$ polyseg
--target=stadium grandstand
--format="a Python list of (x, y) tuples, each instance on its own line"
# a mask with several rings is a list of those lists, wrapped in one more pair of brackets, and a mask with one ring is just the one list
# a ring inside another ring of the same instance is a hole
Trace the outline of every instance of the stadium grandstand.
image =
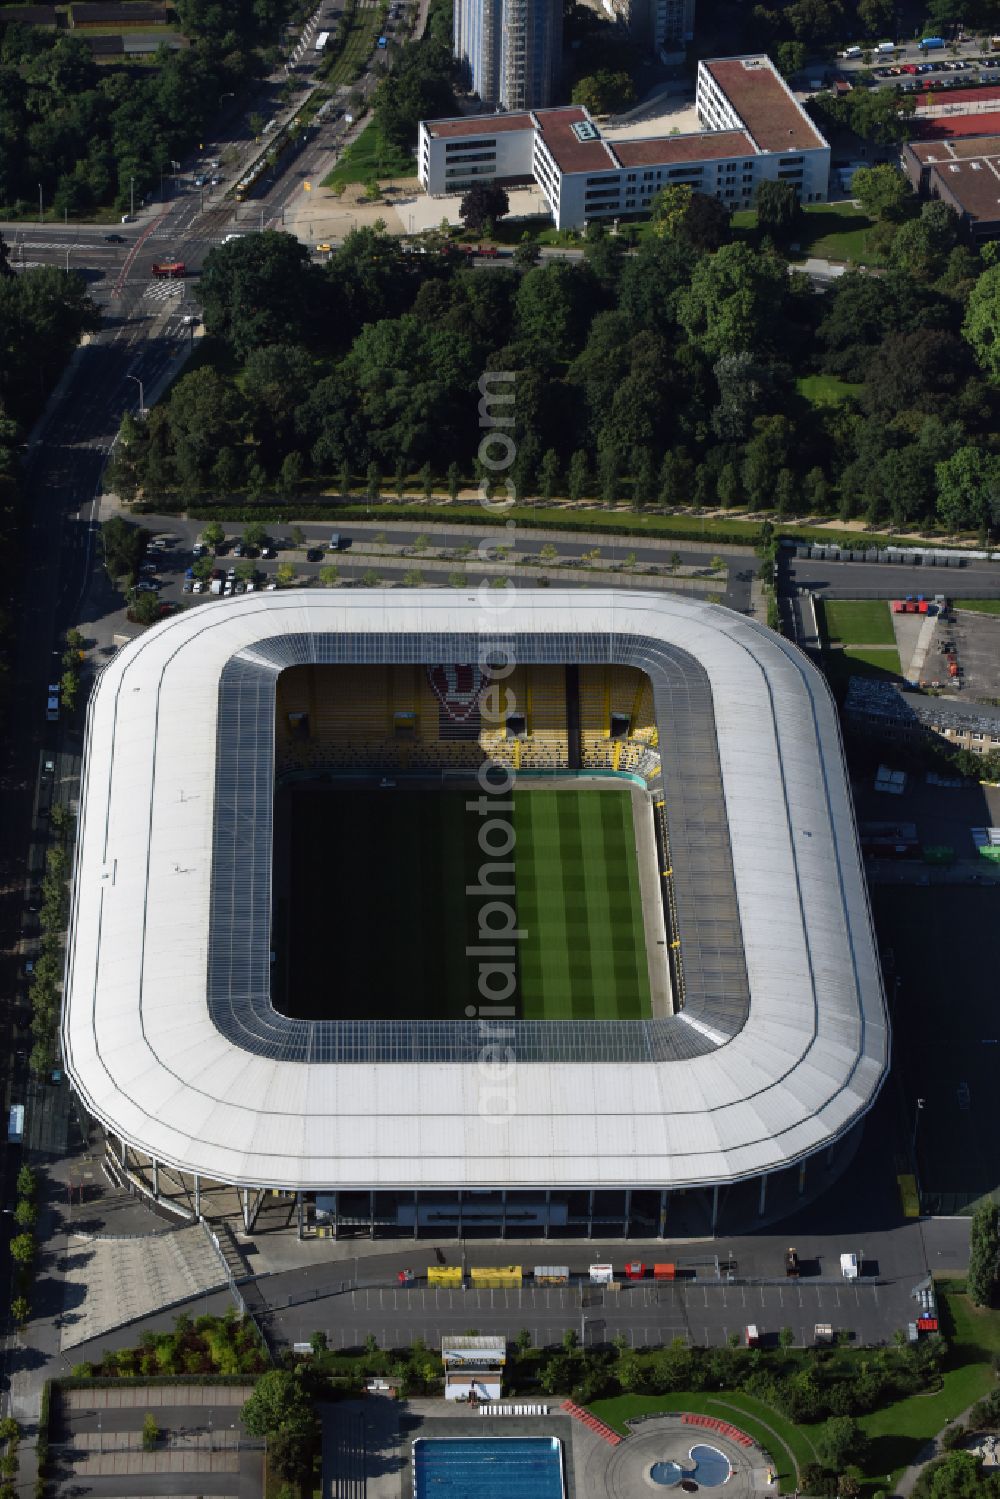
[(674, 1193), (697, 1195), (714, 1230), (722, 1192), (748, 1182), (762, 1214), (776, 1180), (802, 1191), (810, 1159), (824, 1173), (853, 1142), (885, 1076), (890, 1038), (835, 709), (823, 679), (797, 650), (763, 627), (720, 607), (673, 595), (547, 590), (504, 597), (495, 628), (479, 594), (423, 589), (276, 593), (211, 604), (165, 621), (122, 649), (103, 671), (89, 704), (62, 1032), (66, 1069), (85, 1107), (106, 1132), (110, 1171), (182, 1216), (212, 1216), (229, 1193), (250, 1230), (273, 1193), (294, 1205), (301, 1233), (509, 1237), (666, 1236)]

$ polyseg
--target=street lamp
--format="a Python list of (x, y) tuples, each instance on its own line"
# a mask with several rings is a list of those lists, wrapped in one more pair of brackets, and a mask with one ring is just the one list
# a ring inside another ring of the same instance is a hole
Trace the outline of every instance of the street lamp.
[(125, 376), (139, 385), (139, 412), (140, 418), (144, 418), (146, 413), (144, 401), (144, 389), (142, 380), (139, 377), (132, 375)]
[(911, 1155), (914, 1165), (916, 1164), (916, 1149), (918, 1128), (920, 1115), (925, 1106), (925, 1100), (922, 1098), (917, 1098), (914, 1116), (913, 1130), (911, 1140)]
[(41, 182), (38, 183), (39, 197), (39, 224), (43, 224), (43, 188)]
[(134, 218), (134, 176), (130, 176), (130, 217)]

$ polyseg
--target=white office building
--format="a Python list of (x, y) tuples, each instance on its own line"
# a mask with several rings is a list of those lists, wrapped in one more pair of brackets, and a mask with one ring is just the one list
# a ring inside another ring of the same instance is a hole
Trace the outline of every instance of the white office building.
[(657, 193), (668, 185), (685, 184), (736, 209), (752, 206), (758, 184), (765, 179), (791, 181), (803, 205), (827, 200), (831, 149), (765, 55), (702, 61), (698, 68), (697, 107), (703, 130), (686, 134), (637, 137), (602, 130), (581, 105), (421, 122), (417, 167), (423, 188), (434, 197), (460, 193), (481, 178), (515, 184), (533, 181), (540, 188), (557, 228), (582, 228), (592, 218), (608, 219), (648, 212)]

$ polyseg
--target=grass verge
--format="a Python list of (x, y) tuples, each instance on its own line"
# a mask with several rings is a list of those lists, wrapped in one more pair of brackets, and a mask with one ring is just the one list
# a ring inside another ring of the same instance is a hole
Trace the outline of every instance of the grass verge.
[(815, 407), (834, 406), (859, 396), (864, 387), (859, 383), (851, 383), (832, 375), (818, 374), (802, 377), (796, 380), (796, 387), (800, 395)]
[(1000, 600), (959, 599), (954, 601), (954, 609), (962, 611), (968, 611), (986, 614), (996, 615), (1000, 614)]
[(410, 153), (387, 141), (376, 122), (372, 120), (344, 153), (337, 165), (322, 183), (324, 187), (333, 189), (340, 185), (363, 184), (372, 179), (389, 178), (415, 175), (416, 163)]
[(833, 644), (875, 646), (880, 645), (895, 646), (895, 637), (888, 602), (880, 600), (841, 600), (825, 599), (817, 601), (824, 646)]

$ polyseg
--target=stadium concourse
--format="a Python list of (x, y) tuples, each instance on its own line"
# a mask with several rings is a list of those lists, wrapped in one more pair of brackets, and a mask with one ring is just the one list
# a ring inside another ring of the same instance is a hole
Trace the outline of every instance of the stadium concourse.
[(88, 1112), (104, 1127), (118, 1174), (186, 1215), (211, 1216), (220, 1188), (238, 1189), (247, 1230), (272, 1192), (287, 1196), (303, 1232), (394, 1237), (664, 1237), (673, 1192), (703, 1193), (714, 1229), (721, 1189), (751, 1182), (763, 1214), (771, 1177), (804, 1185), (809, 1159), (849, 1150), (886, 1074), (888, 1021), (835, 712), (825, 681), (792, 645), (738, 613), (678, 596), (597, 590), (493, 595), (423, 589), (323, 593), (293, 590), (224, 601), (167, 620), (122, 649), (103, 671), (89, 704), (63, 1021), (65, 1067)]

